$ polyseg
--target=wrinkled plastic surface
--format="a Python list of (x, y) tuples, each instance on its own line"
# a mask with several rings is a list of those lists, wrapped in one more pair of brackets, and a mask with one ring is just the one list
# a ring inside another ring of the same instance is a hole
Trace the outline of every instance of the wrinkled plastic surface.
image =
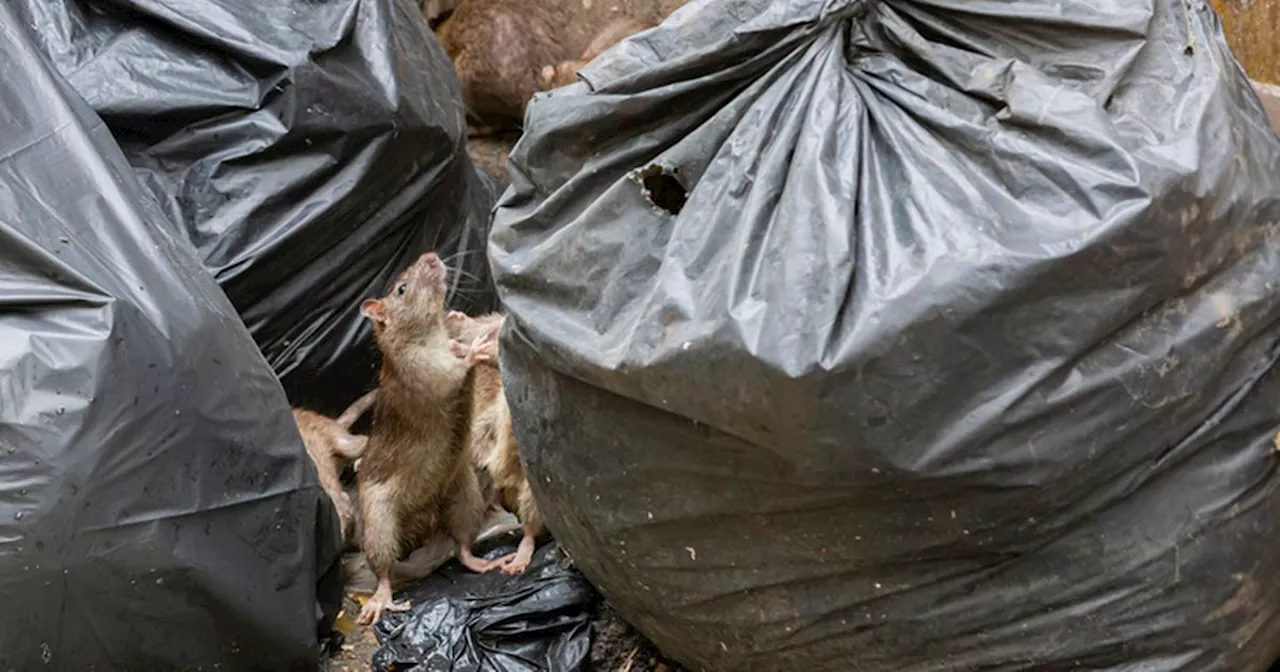
[(326, 631), (341, 598), (337, 519), (315, 480), (282, 389), (225, 297), (139, 184), (106, 127), (36, 51), (7, 4), (0, 3), (0, 276), (0, 595), (0, 670), (315, 669), (319, 656), (318, 631)]
[(696, 2), (592, 62), (577, 85), (535, 99), (511, 162), (514, 186), (499, 203), (489, 250), (499, 291), (512, 319), (503, 340), (506, 389), (531, 480), (550, 527), (587, 577), (648, 637), (688, 666), (712, 671), (1261, 670), (1280, 652), (1280, 502), (1275, 448), (1280, 392), (1280, 143), (1204, 3), (1177, 0), (1073, 2), (721, 0)]
[[(453, 561), (395, 598), (412, 602), (409, 612), (386, 612), (375, 628), (382, 646), (374, 655), (371, 669), (410, 672), (477, 670), (500, 672), (585, 672), (591, 643), (591, 623), (598, 596), (592, 587), (568, 562), (556, 543), (542, 545), (523, 575), (510, 577), (498, 572), (475, 574)], [(513, 542), (484, 555), (491, 557), (516, 550)]]
[(363, 392), (375, 373), (376, 350), (357, 306), (363, 298), (381, 295), (394, 275), (425, 250), (437, 250), (465, 272), (449, 303), (473, 311), (487, 310), (493, 299), (482, 243), (494, 196), (466, 156), (463, 114), (452, 66), (411, 3), (398, 0), (123, 0), (13, 0), (15, 11), (70, 83), (105, 119), (136, 172), (226, 291), (295, 403), (336, 414)]

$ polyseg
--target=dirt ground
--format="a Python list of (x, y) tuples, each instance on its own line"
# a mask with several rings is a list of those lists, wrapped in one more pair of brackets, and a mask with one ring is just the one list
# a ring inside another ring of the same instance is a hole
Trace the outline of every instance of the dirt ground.
[(609, 605), (605, 603), (593, 624), (593, 638), (590, 659), (592, 672), (684, 672), (683, 668), (663, 656), (658, 649), (623, 620)]

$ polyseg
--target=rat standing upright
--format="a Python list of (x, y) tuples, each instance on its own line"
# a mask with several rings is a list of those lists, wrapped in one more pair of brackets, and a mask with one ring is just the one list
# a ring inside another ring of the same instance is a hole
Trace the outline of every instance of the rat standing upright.
[(358, 494), (363, 526), (363, 552), (378, 581), (375, 593), (363, 607), (358, 621), (367, 625), (377, 620), (384, 609), (402, 611), (409, 605), (393, 602), (389, 571), (396, 560), (443, 529), (458, 545), (457, 559), (471, 571), (485, 572), (498, 567), (506, 561), (476, 558), (471, 549), (482, 523), (484, 505), (475, 473), (463, 453), (471, 425), (469, 400), (474, 377), (469, 359), (454, 356), (445, 324), (446, 267), (435, 253), (425, 253), (398, 277), (390, 294), (380, 299), (368, 299), (361, 305), (361, 313), (372, 322), (376, 342), (383, 356), (370, 436), (357, 474)]
[(455, 339), (453, 347), (455, 354), (478, 364), (475, 374), (476, 383), (472, 393), (472, 429), (468, 451), (471, 461), (486, 474), (492, 485), (492, 501), (500, 502), (502, 507), (516, 515), (522, 524), (523, 536), (516, 553), (501, 560), (503, 573), (521, 574), (532, 560), (538, 538), (546, 534), (547, 530), (526, 478), (513, 428), (509, 404), (502, 386), (500, 370), (498, 366), (498, 335), (505, 317), (496, 314), (473, 318), (455, 312), (448, 315), (446, 324)]

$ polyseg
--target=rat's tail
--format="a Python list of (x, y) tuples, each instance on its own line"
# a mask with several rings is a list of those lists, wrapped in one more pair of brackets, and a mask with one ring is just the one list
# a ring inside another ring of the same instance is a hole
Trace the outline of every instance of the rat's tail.
[(335, 421), (344, 429), (349, 430), (359, 418), (373, 406), (376, 401), (377, 393), (377, 389), (374, 389), (361, 397), (351, 404)]

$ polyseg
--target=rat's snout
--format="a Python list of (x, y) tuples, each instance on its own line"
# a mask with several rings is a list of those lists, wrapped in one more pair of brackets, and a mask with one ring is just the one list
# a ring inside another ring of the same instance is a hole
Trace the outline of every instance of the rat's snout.
[(409, 266), (402, 278), (413, 284), (437, 282), (445, 273), (445, 266), (436, 252), (426, 252), (419, 256), (414, 263)]
[(445, 265), (436, 252), (426, 252), (420, 256), (414, 266), (414, 275), (418, 282), (429, 283), (437, 289), (442, 291), (445, 285), (445, 278), (447, 270)]

